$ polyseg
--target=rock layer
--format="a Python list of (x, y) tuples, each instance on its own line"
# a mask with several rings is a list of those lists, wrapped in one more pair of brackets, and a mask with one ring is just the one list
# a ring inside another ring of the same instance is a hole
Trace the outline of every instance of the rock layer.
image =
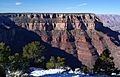
[[(15, 24), (19, 26), (29, 30), (29, 31), (33, 31), (37, 33), (42, 39), (45, 43), (46, 42), (53, 47), (59, 48), (59, 49), (63, 50), (68, 53), (71, 54), (79, 59), (82, 63), (91, 68), (93, 67), (94, 63), (97, 58), (102, 52), (104, 49), (109, 48), (111, 51), (112, 55), (114, 58), (116, 64), (117, 65), (115, 66), (120, 68), (119, 55), (120, 47), (119, 49), (120, 43), (119, 36), (120, 34), (117, 32), (115, 32), (108, 28), (104, 27), (103, 23), (95, 14), (89, 13), (74, 13), (76, 14), (65, 13), (61, 14), (57, 13), (56, 14), (50, 13), (39, 13), (35, 14), (33, 13), (31, 14), (22, 13), (18, 14), (0, 14), (0, 16), (4, 16), (10, 18), (13, 22), (14, 20)], [(7, 33), (3, 32), (1, 33), (0, 34), (0, 40), (4, 39), (5, 40), (9, 42), (14, 40), (7, 39), (8, 36), (6, 35)], [(10, 23), (6, 21), (8, 20), (1, 19), (1, 25), (6, 25), (5, 28), (8, 29), (10, 28), (6, 26)], [(14, 38), (14, 36), (17, 31), (14, 31), (14, 29), (11, 29), (11, 31), (9, 33), (11, 33), (10, 37), (13, 38)], [(0, 31), (3, 31), (1, 27), (0, 26)], [(22, 37), (21, 35), (20, 39)], [(6, 23), (8, 24), (5, 24)]]

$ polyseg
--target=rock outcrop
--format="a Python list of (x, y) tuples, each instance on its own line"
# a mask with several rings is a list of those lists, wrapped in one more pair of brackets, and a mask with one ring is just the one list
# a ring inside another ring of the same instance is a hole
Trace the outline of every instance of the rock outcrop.
[[(71, 54), (77, 58), (84, 64), (90, 67), (91, 68), (93, 67), (94, 63), (97, 58), (102, 52), (104, 49), (109, 48), (111, 51), (115, 61), (116, 65), (116, 67), (119, 67), (120, 69), (120, 64), (119, 60), (120, 56), (119, 57), (120, 45), (120, 39), (119, 41), (120, 34), (117, 32), (113, 31), (110, 29), (106, 27), (104, 27), (103, 23), (95, 14), (89, 13), (83, 13), (70, 14), (68, 13), (64, 14), (55, 13), (57, 14), (48, 13), (44, 14), (46, 13), (38, 14), (40, 13), (34, 14), (24, 14), (20, 13), (22, 14), (0, 14), (2, 16), (3, 16), (7, 17), (11, 19), (11, 21), (14, 21), (17, 26), (22, 27), (30, 31), (36, 32), (41, 38), (43, 41), (47, 43), (53, 47), (59, 48), (59, 49), (63, 50), (68, 53)], [(6, 39), (6, 41), (10, 42), (12, 40), (6, 38), (8, 37), (15, 38), (14, 36), (17, 31), (14, 31), (14, 29), (10, 29), (13, 31), (10, 31), (11, 35), (9, 36), (5, 35), (6, 33), (0, 34), (0, 40), (2, 40), (2, 38)], [(3, 20), (2, 18), (0, 26), (0, 31), (4, 31), (2, 29), (2, 25), (6, 25), (4, 27), (5, 29), (9, 29), (7, 20)], [(22, 37), (22, 34), (20, 34), (21, 37), (18, 38), (20, 38)], [(20, 31), (19, 29), (18, 31)]]

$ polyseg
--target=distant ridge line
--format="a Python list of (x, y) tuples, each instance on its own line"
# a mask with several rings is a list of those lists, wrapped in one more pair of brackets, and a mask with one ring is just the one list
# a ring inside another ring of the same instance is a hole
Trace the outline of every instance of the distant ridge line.
[(26, 13), (28, 12), (24, 13), (0, 13), (1, 14), (96, 14), (94, 13), (35, 13), (33, 12), (34, 13), (30, 12)]

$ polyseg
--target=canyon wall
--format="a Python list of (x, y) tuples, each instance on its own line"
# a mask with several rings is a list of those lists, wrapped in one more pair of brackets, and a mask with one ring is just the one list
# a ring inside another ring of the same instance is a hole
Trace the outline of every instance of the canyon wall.
[(102, 22), (103, 22), (104, 26), (108, 27), (113, 30), (116, 31), (118, 31), (120, 34), (120, 15), (107, 15), (103, 14), (105, 15), (97, 15)]
[[(9, 14), (0, 14), (1, 17), (8, 17), (11, 21), (15, 22), (16, 25), (23, 28), (36, 33), (40, 36), (43, 41), (47, 43), (53, 47), (55, 47), (65, 51), (66, 52), (73, 55), (75, 57), (79, 59), (82, 63), (91, 68), (93, 67), (95, 61), (102, 52), (104, 50), (108, 48), (109, 49), (110, 49), (115, 62), (116, 66), (120, 68), (120, 46), (120, 39), (119, 41), (120, 34), (117, 32), (113, 31), (109, 28), (104, 26), (103, 21), (104, 20), (99, 19), (99, 16), (94, 15), (96, 14), (88, 13), (35, 13), (18, 13), (13, 14), (7, 13)], [(0, 27), (0, 32), (1, 30), (0, 36), (0, 40), (5, 39), (3, 40), (7, 40), (9, 42), (15, 38), (15, 34), (17, 31), (13, 28), (9, 30), (12, 30), (7, 33), (4, 29), (5, 32), (3, 34), (3, 29)], [(9, 22), (4, 18), (0, 18), (0, 26), (4, 25), (5, 29), (8, 29), (11, 27), (7, 26)], [(21, 33), (19, 38), (23, 38), (24, 41), (28, 37), (24, 38), (21, 36), (25, 34), (23, 33), (22, 35)], [(11, 40), (9, 39), (7, 38), (11, 36)], [(12, 35), (7, 35), (9, 33)], [(32, 36), (31, 34), (30, 38)], [(14, 43), (17, 44), (17, 42)], [(19, 29), (18, 31), (20, 31)], [(18, 38), (17, 36), (16, 38)], [(20, 41), (19, 42), (20, 44)]]

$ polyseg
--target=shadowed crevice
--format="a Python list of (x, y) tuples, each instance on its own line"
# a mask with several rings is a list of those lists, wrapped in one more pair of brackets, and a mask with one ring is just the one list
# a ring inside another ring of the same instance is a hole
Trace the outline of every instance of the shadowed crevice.
[(90, 50), (90, 52), (95, 60), (97, 59), (99, 55), (97, 51), (97, 50), (92, 43), (91, 39), (86, 31), (87, 29), (84, 23), (82, 22), (84, 21), (80, 21), (80, 27), (84, 35), (87, 42), (88, 46)]

